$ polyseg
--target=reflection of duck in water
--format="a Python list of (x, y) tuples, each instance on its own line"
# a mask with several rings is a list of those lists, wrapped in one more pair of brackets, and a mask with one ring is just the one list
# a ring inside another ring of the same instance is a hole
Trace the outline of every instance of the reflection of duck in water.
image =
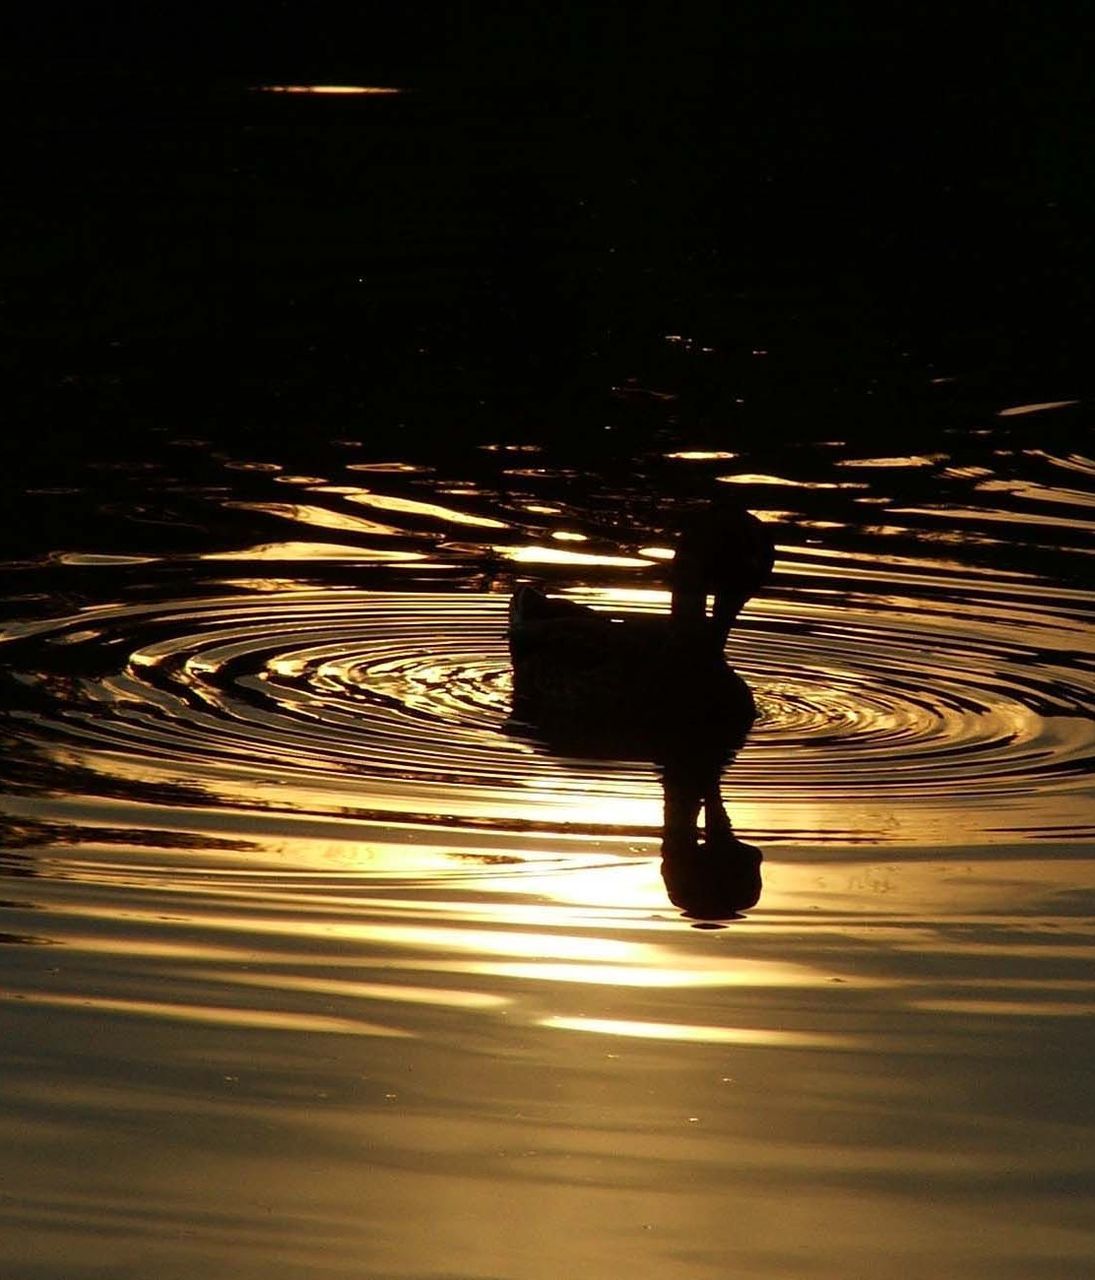
[[(663, 759), (660, 770), (664, 793), (664, 815), (662, 837), (662, 876), (670, 900), (688, 915), (709, 919), (729, 916), (756, 905), (762, 890), (760, 867), (762, 858), (759, 850), (735, 837), (719, 791), (720, 775), (731, 754), (710, 753), (706, 759), (688, 756)], [(702, 839), (698, 829), (700, 807), (704, 812)], [(752, 719), (742, 727), (741, 738), (747, 732)]]
[[(672, 901), (694, 915), (724, 915), (754, 904), (760, 895), (759, 852), (734, 838), (718, 791), (720, 771), (743, 741), (756, 714), (749, 686), (727, 665), (722, 648), (743, 605), (768, 578), (773, 562), (772, 543), (761, 521), (739, 509), (719, 507), (694, 515), (682, 528), (670, 569), (671, 607), (668, 617), (620, 619), (569, 601), (550, 599), (532, 587), (520, 587), (511, 601), (509, 638), (514, 677), (513, 717), (535, 727), (550, 750), (567, 755), (644, 759), (659, 764), (665, 791), (663, 874)], [(697, 827), (701, 806), (705, 812), (702, 842)]]

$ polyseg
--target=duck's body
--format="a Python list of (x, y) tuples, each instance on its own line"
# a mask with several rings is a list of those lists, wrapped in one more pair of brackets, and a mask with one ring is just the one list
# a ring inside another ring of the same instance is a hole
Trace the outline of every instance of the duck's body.
[[(671, 570), (672, 606), (669, 616), (619, 618), (570, 601), (548, 598), (533, 587), (521, 587), (511, 600), (509, 638), (514, 675), (514, 715), (558, 741), (564, 739), (587, 751), (600, 745), (614, 754), (636, 754), (649, 758), (688, 747), (733, 750), (751, 726), (756, 710), (748, 687), (727, 664), (723, 652), (728, 631), (740, 608), (771, 570), (771, 545), (760, 524), (745, 512), (705, 512), (683, 532)], [(706, 615), (706, 594), (714, 594), (713, 614)]]
[(619, 618), (564, 600), (552, 600), (530, 586), (517, 591), (511, 603), (509, 636), (514, 675), (513, 714), (557, 737), (561, 734), (630, 742), (645, 756), (650, 736), (685, 732), (701, 737), (717, 730), (722, 737), (729, 722), (746, 732), (756, 713), (750, 691), (706, 637), (684, 635), (664, 617)]

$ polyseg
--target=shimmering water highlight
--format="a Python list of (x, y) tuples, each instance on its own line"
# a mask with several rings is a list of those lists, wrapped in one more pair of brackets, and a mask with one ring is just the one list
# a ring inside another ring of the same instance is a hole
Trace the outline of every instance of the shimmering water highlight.
[[(7, 1256), (47, 1277), (142, 1276), (166, 1257), (183, 1273), (262, 1277), (405, 1275), (543, 1276), (583, 1271), (721, 1278), (728, 1256), (751, 1258), (757, 1278), (799, 1274), (806, 1253), (819, 1278), (841, 1280), (862, 1253), (862, 1217), (883, 1224), (893, 1280), (923, 1263), (927, 1239), (976, 1280), (1027, 1280), (1047, 1259), (1073, 1273), (1091, 1242), (1066, 1187), (1091, 1185), (1079, 1132), (1090, 1110), (1075, 1067), (1090, 1056), (1093, 717), (1090, 460), (1011, 437), (1035, 411), (1002, 418), (973, 447), (869, 450), (833, 440), (778, 456), (665, 434), (639, 459), (648, 478), (611, 480), (524, 443), (478, 449), (465, 469), (333, 443), (323, 461), (207, 455), (191, 440), (173, 446), (197, 475), (185, 484), (140, 473), (140, 523), (126, 502), (42, 492), (35, 502), (82, 501), (91, 532), (13, 560), (0, 629), (3, 1020), (11, 1046), (0, 1136), (20, 1189), (0, 1202)], [(672, 902), (662, 837), (669, 789), (650, 760), (558, 755), (512, 717), (505, 602), (523, 579), (612, 614), (664, 612), (675, 516), (730, 490), (761, 512), (779, 544), (775, 577), (735, 626), (726, 655), (753, 689), (760, 717), (722, 782), (735, 834), (763, 852), (763, 897), (743, 918), (714, 897)]]

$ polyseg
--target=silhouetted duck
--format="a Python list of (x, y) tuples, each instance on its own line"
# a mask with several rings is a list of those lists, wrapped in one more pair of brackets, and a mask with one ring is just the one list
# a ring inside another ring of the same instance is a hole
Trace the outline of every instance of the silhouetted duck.
[[(538, 727), (553, 744), (569, 752), (601, 754), (619, 744), (618, 754), (657, 758), (688, 743), (707, 751), (718, 744), (731, 751), (747, 732), (756, 714), (750, 690), (726, 663), (723, 651), (729, 631), (744, 604), (770, 577), (774, 546), (763, 524), (743, 509), (719, 505), (691, 515), (682, 525), (668, 576), (672, 604), (668, 616), (622, 618), (569, 601), (552, 598), (529, 586), (520, 587), (511, 601), (508, 636), (514, 675), (513, 717)], [(711, 612), (707, 613), (707, 596), (714, 597)]]

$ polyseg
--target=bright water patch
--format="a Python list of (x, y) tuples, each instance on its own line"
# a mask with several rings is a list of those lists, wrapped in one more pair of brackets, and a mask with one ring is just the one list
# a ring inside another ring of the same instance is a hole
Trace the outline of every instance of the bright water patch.
[[(1000, 1280), (1079, 1273), (1092, 1243), (1075, 1194), (1091, 1184), (1084, 1071), (1091, 1055), (1092, 615), (1088, 462), (991, 433), (976, 451), (878, 452), (832, 444), (781, 459), (679, 439), (646, 491), (577, 467), (511, 468), (507, 448), (444, 477), (414, 459), (301, 464), (215, 458), (189, 487), (143, 475), (126, 500), (43, 493), (36, 502), (80, 502), (89, 530), (13, 563), (0, 631), (3, 799), (0, 1017), (8, 1046), (0, 1144), (17, 1175), (0, 1201), (4, 1264), (44, 1277), (445, 1275), (721, 1277), (731, 1255), (753, 1276), (917, 1275), (930, 1240), (933, 1274)], [(511, 724), (504, 605), (515, 582), (532, 578), (593, 607), (641, 614), (666, 610), (667, 511), (715, 495), (734, 466), (733, 492), (767, 513), (780, 546), (776, 577), (734, 629), (727, 656), (755, 690), (760, 717), (722, 786), (737, 834), (764, 849), (764, 895), (745, 920), (681, 918), (658, 872), (663, 793), (651, 763), (556, 756)]]

